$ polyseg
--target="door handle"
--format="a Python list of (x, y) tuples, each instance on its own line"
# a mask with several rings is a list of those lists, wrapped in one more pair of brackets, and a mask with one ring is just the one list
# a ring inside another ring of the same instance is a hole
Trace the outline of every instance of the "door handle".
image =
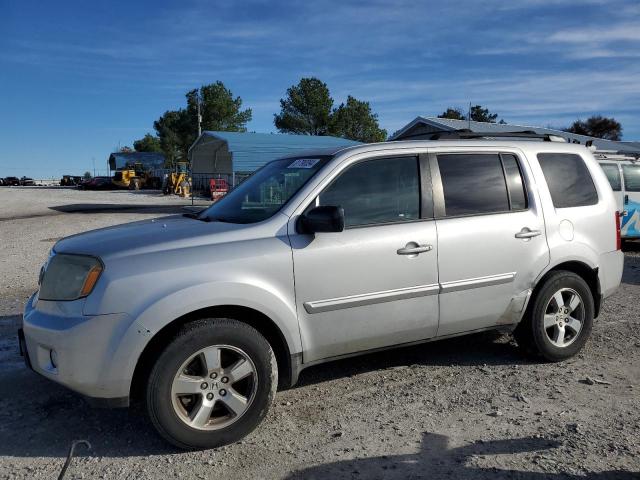
[(427, 252), (432, 250), (432, 245), (417, 245), (416, 247), (412, 247), (408, 246), (409, 244), (404, 247), (397, 250), (397, 255), (416, 255), (422, 253)]
[(528, 239), (541, 235), (542, 232), (539, 230), (530, 230), (529, 228), (525, 227), (521, 230), (521, 231), (515, 234), (515, 238), (524, 239)]

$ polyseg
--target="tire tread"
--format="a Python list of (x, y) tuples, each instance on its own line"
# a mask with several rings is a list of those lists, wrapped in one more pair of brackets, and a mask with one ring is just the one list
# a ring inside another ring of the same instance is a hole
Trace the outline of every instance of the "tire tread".
[(248, 429), (247, 434), (260, 424), (266, 415), (274, 399), (278, 380), (278, 370), (275, 355), (268, 341), (253, 327), (243, 322), (229, 318), (210, 318), (191, 321), (180, 327), (167, 343), (167, 345), (152, 368), (148, 380), (145, 398), (147, 414), (152, 424), (160, 435), (167, 441), (180, 449), (189, 450), (204, 448), (215, 448), (239, 440), (232, 432), (215, 431), (220, 440), (203, 446), (201, 442), (189, 443), (176, 438), (167, 430), (161, 417), (162, 406), (160, 397), (154, 393), (160, 389), (160, 384), (163, 380), (162, 371), (162, 360), (174, 343), (189, 336), (197, 336), (198, 332), (209, 333), (212, 329), (236, 331), (238, 334), (256, 341), (265, 352), (269, 359), (270, 388), (266, 400), (256, 416), (257, 422)]
[[(542, 358), (551, 362), (557, 362), (568, 359), (578, 353), (589, 338), (593, 323), (594, 309), (594, 300), (590, 288), (583, 278), (573, 272), (564, 270), (558, 270), (550, 274), (536, 291), (528, 306), (524, 317), (513, 334), (519, 347), (527, 354)], [(558, 290), (573, 282), (577, 283), (576, 287), (582, 291), (580, 293), (586, 310), (585, 323), (578, 339), (572, 344), (563, 348), (556, 347), (547, 341), (544, 331), (537, 327), (536, 318), (545, 315), (540, 310), (546, 306), (547, 291)]]

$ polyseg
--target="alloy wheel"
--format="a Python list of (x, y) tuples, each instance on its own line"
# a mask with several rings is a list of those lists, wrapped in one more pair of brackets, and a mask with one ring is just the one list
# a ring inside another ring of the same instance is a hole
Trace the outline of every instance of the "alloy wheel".
[(239, 348), (227, 345), (214, 345), (203, 348), (192, 355), (181, 365), (173, 379), (171, 393), (173, 409), (179, 419), (192, 428), (203, 430), (217, 430), (233, 424), (248, 410), (256, 395), (257, 389), (257, 373), (255, 365), (246, 353)]
[(548, 302), (545, 309), (544, 320), (544, 330), (549, 340), (554, 346), (562, 348), (569, 346), (577, 339), (583, 326), (585, 318), (585, 308), (581, 296), (574, 290), (570, 288), (562, 288), (553, 295)]

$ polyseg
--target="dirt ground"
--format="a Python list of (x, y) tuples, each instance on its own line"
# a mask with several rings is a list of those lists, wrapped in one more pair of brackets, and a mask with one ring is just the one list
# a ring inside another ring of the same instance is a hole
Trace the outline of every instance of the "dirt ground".
[(89, 408), (80, 397), (24, 368), (15, 335), (24, 301), (36, 288), (38, 270), (53, 243), (60, 237), (94, 228), (172, 213), (191, 201), (148, 194), (79, 192), (70, 190), (0, 188), (0, 465), (0, 478), (56, 478), (73, 440), (87, 439), (92, 449), (78, 448), (66, 478), (172, 478), (413, 479), (625, 479), (640, 478), (640, 245), (627, 246), (623, 283), (614, 297), (608, 299), (587, 346), (575, 359), (559, 364), (546, 364), (522, 357), (509, 336), (485, 334), (390, 351), (318, 366), (304, 371), (296, 388), (279, 393), (264, 425), (240, 443), (215, 450), (184, 453), (172, 449), (157, 436), (140, 410), (101, 410)]

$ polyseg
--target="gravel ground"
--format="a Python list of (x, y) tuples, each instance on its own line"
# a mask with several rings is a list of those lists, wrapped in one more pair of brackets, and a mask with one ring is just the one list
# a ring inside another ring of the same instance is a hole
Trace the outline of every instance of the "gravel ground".
[[(80, 231), (171, 213), (189, 201), (127, 192), (85, 192), (39, 189), (0, 189), (0, 238), (3, 247), (0, 271), (0, 478), (55, 478), (60, 471), (72, 440), (85, 439), (92, 443), (90, 451), (79, 446), (66, 478), (255, 478), (444, 479), (640, 479), (640, 301), (640, 247), (631, 245), (626, 253), (623, 283), (616, 295), (608, 299), (586, 348), (575, 359), (559, 364), (540, 363), (522, 357), (509, 337), (492, 334), (477, 335), (326, 364), (304, 371), (298, 387), (277, 394), (275, 405), (264, 424), (241, 443), (214, 450), (184, 453), (173, 450), (156, 435), (140, 410), (99, 410), (88, 407), (81, 398), (25, 369), (18, 354), (15, 333), (24, 301), (35, 288), (38, 269), (56, 239)], [(126, 205), (123, 211), (116, 211), (116, 204)], [(77, 212), (84, 209), (94, 210), (89, 214)]]

